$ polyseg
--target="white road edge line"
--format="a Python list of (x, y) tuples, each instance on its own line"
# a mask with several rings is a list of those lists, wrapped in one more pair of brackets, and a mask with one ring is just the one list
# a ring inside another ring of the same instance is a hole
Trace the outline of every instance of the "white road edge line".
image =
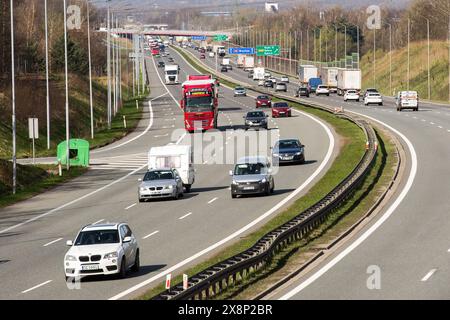
[(48, 243), (42, 246), (45, 247), (50, 246), (51, 245), (64, 239), (62, 238), (58, 238), (60, 239), (57, 239)]
[(22, 294), (24, 294), (36, 289), (45, 285), (50, 284), (48, 283), (52, 282), (52, 280), (49, 280), (45, 282), (35, 286), (29, 289), (22, 291)]
[(239, 236), (273, 214), (309, 186), (316, 177), (325, 169), (332, 157), (335, 144), (335, 139), (330, 129), (320, 120), (306, 113), (296, 110), (299, 113), (311, 119), (323, 127), (328, 136), (330, 142), (328, 150), (324, 159), (320, 165), (312, 175), (300, 186), (281, 201), (269, 210), (245, 226), (223, 239), (210, 246), (186, 259), (176, 264), (164, 271), (110, 298), (109, 300), (118, 300), (139, 289), (157, 280), (162, 278), (176, 270), (223, 245)]
[(144, 237), (143, 236), (143, 240), (145, 240), (151, 237), (152, 236), (153, 236), (159, 233), (161, 231), (154, 231), (154, 232)]
[(192, 215), (194, 213), (190, 212), (189, 213), (179, 218), (179, 220), (183, 220), (188, 217)]
[(399, 196), (387, 210), (382, 217), (373, 224), (369, 229), (337, 256), (323, 267), (299, 285), (281, 297), (279, 300), (287, 300), (294, 296), (318, 279), (357, 247), (382, 225), (393, 213), (401, 203), (407, 195), (413, 184), (416, 176), (418, 164), (417, 155), (413, 146), (409, 139), (402, 133), (392, 127), (381, 121), (366, 115), (356, 112), (348, 111), (360, 116), (368, 118), (386, 127), (401, 137), (407, 144), (411, 157), (412, 164), (411, 165), (411, 170), (406, 184)]
[(425, 282), (430, 279), (433, 274), (438, 270), (436, 269), (431, 269), (421, 280), (421, 282)]

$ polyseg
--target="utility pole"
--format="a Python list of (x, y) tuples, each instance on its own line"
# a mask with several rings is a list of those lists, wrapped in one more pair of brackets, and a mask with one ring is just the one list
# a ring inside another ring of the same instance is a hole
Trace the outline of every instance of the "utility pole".
[(65, 52), (65, 91), (66, 97), (65, 97), (66, 127), (66, 160), (67, 164), (66, 167), (68, 171), (70, 168), (70, 139), (69, 116), (69, 98), (68, 93), (69, 95), (68, 86), (68, 54), (67, 31), (67, 11), (66, 0), (64, 0), (64, 30)]
[(88, 54), (89, 72), (89, 76), (90, 98), (90, 111), (91, 133), (91, 139), (94, 139), (94, 118), (93, 103), (93, 99), (92, 78), (92, 69), (91, 52), (91, 48), (90, 27), (90, 17), (89, 2), (88, 0), (86, 1), (87, 9), (87, 29), (88, 35)]
[(408, 44), (407, 49), (408, 53), (407, 64), (407, 91), (409, 91), (410, 87), (410, 20), (408, 17)]
[(306, 33), (307, 39), (306, 38), (307, 45), (307, 59), (309, 63), (310, 59), (310, 55), (309, 42), (309, 25), (307, 28), (307, 35)]
[(107, 39), (107, 66), (108, 88), (108, 107), (107, 111), (108, 125), (108, 129), (111, 129), (111, 121), (112, 105), (111, 96), (112, 92), (111, 73), (111, 32), (110, 27), (111, 29), (110, 16), (110, 7), (108, 4), (107, 19), (107, 26), (108, 30)]
[(48, 45), (49, 47), (48, 40), (48, 0), (45, 0), (44, 6), (45, 8), (45, 45), (46, 67), (46, 101), (47, 133), (47, 148), (49, 151), (50, 147), (50, 107), (49, 86), (49, 54)]
[(428, 66), (428, 100), (431, 100), (431, 85), (430, 66), (430, 23), (429, 19), (425, 19), (427, 20), (427, 38), (428, 62), (427, 60)]
[(13, 0), (10, 0), (10, 15), (11, 23), (10, 21), (11, 27), (10, 25), (11, 31), (11, 79), (12, 95), (11, 99), (12, 105), (12, 151), (13, 173), (13, 194), (16, 194), (17, 178), (17, 166), (16, 143), (16, 117), (15, 94), (15, 61), (14, 54), (15, 56), (14, 39), (14, 10), (13, 6), (14, 6)]
[(373, 32), (373, 87), (375, 87), (376, 81), (376, 74), (375, 76), (376, 68), (376, 30), (374, 27)]

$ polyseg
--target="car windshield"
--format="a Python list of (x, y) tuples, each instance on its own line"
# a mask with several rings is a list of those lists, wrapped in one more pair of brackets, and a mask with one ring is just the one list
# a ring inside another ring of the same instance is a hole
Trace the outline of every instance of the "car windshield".
[(235, 172), (234, 174), (237, 176), (248, 175), (252, 175), (265, 174), (266, 172), (266, 167), (264, 164), (260, 163), (248, 163), (246, 164), (240, 164), (236, 165)]
[(241, 87), (237, 87), (236, 89), (235, 87), (235, 91), (242, 91), (245, 89)]
[(248, 118), (256, 118), (265, 117), (265, 114), (262, 112), (249, 112), (247, 115)]
[(288, 104), (286, 103), (277, 103), (272, 107), (277, 108), (287, 108), (288, 106)]
[(373, 93), (368, 95), (371, 97), (378, 97), (381, 95), (377, 93)]
[(201, 97), (191, 97), (186, 99), (186, 111), (189, 112), (208, 112), (213, 110), (213, 104), (212, 97), (210, 96), (205, 96)]
[(260, 96), (256, 99), (261, 100), (269, 100), (269, 97), (267, 96)]
[(281, 150), (285, 149), (289, 149), (298, 148), (300, 147), (300, 143), (296, 140), (287, 140), (285, 141), (281, 141), (276, 145), (275, 149)]
[(160, 170), (162, 171), (155, 171), (147, 172), (144, 178), (144, 181), (167, 180), (170, 180), (174, 179), (173, 173), (170, 171), (164, 170)]
[(347, 91), (347, 94), (356, 94), (356, 91)]
[(108, 244), (119, 243), (119, 237), (118, 230), (96, 230), (94, 231), (84, 231), (79, 234), (75, 242), (75, 246), (85, 246), (89, 245)]
[(170, 70), (165, 72), (167, 73), (165, 74), (170, 75), (177, 75), (178, 73), (178, 71), (174, 70), (172, 70), (174, 71)]

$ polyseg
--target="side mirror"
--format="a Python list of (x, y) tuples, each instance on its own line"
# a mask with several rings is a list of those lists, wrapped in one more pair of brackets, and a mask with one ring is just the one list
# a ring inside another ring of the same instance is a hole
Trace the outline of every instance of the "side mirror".
[(123, 239), (123, 243), (130, 243), (132, 240), (132, 238), (130, 237), (126, 237)]
[(231, 169), (229, 172), (230, 177), (231, 176), (235, 175), (234, 174), (234, 173)]
[(72, 240), (68, 240), (66, 243), (66, 246), (70, 246), (69, 247), (73, 246), (73, 241)]
[(181, 100), (180, 103), (180, 108), (184, 110), (185, 108), (185, 104), (184, 100)]

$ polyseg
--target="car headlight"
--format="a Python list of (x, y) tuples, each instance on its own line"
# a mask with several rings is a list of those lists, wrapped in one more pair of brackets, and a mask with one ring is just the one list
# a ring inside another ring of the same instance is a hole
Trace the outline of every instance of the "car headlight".
[(303, 152), (301, 151), (299, 152), (298, 152), (294, 155), (298, 156), (302, 155)]
[(234, 179), (232, 182), (232, 185), (238, 185), (238, 181), (237, 183)]
[(279, 154), (278, 153), (274, 153), (273, 156), (274, 157), (279, 157)]
[(118, 258), (118, 253), (116, 252), (110, 252), (112, 253), (105, 254), (103, 258), (104, 259), (109, 259)]
[(145, 191), (148, 189), (144, 187), (140, 187), (140, 191), (144, 192)]
[(264, 184), (265, 183), (267, 183), (267, 179), (265, 178), (260, 182)]
[(66, 255), (65, 260), (66, 261), (77, 261), (77, 258), (74, 256), (70, 255)]
[(168, 186), (166, 186), (165, 189), (168, 190), (166, 189), (171, 190), (175, 187), (172, 185)]

